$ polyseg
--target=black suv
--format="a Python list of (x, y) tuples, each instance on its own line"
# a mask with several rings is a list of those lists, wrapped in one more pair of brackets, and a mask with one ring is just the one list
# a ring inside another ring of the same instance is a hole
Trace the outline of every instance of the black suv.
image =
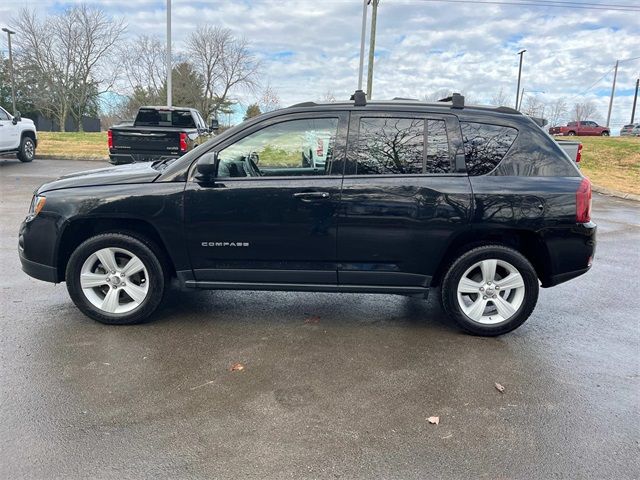
[(280, 290), (401, 294), (424, 297), (439, 286), (442, 307), (463, 329), (479, 335), (498, 335), (515, 329), (532, 314), (540, 287), (551, 287), (588, 271), (595, 251), (596, 225), (590, 221), (591, 185), (555, 141), (529, 118), (512, 109), (464, 106), (464, 99), (457, 94), (436, 105), (404, 100), (366, 103), (358, 93), (355, 103), (314, 104), (308, 102), (263, 115), (230, 129), (178, 159), (103, 169), (66, 176), (38, 188), (19, 234), (19, 250), (24, 272), (49, 282), (65, 282), (73, 302), (89, 317), (108, 324), (129, 324), (148, 319), (157, 308), (174, 276), (182, 287), (205, 289)]

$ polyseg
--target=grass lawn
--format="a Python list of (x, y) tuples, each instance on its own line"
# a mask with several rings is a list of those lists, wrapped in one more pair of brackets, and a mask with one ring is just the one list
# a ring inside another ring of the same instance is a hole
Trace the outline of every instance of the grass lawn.
[(37, 157), (85, 159), (108, 159), (107, 135), (106, 132), (38, 132), (38, 140)]
[(579, 141), (583, 144), (582, 159), (580, 165), (583, 172), (595, 185), (627, 193), (640, 194), (640, 137), (565, 137)]
[[(591, 180), (595, 185), (627, 193), (640, 194), (640, 137), (562, 137), (573, 140), (577, 140), (583, 143), (583, 152), (581, 164), (581, 169)], [(108, 159), (107, 137), (106, 132), (92, 133), (66, 132), (39, 132), (38, 156), (53, 158), (100, 159)]]

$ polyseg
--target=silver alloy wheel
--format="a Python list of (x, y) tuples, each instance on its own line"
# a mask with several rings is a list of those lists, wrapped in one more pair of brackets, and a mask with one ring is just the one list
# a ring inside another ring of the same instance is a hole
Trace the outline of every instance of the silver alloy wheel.
[(30, 139), (26, 139), (24, 145), (24, 151), (26, 158), (33, 158), (35, 152), (35, 148), (33, 143)]
[(80, 285), (87, 300), (97, 308), (105, 312), (113, 314), (122, 314), (130, 312), (142, 304), (147, 296), (149, 288), (149, 277), (147, 269), (139, 257), (124, 248), (108, 247), (99, 250), (90, 255), (82, 265), (80, 276)]
[(458, 284), (457, 297), (459, 305), (464, 313), (475, 322), (486, 325), (498, 324), (507, 320), (515, 314), (523, 303), (525, 296), (525, 287), (523, 277), (514, 266), (504, 260), (494, 259), (487, 259), (478, 262), (465, 271)]

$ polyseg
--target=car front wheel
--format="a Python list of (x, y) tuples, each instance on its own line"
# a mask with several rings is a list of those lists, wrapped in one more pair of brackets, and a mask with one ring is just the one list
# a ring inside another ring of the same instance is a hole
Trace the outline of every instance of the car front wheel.
[(531, 264), (522, 254), (510, 248), (498, 245), (489, 245), (473, 249), (463, 254), (452, 263), (444, 277), (441, 295), (442, 305), (447, 315), (466, 331), (477, 335), (490, 336), (500, 335), (511, 331), (522, 325), (531, 314), (536, 304), (539, 291), (539, 284), (535, 270)]
[(128, 235), (110, 233), (95, 236), (85, 241), (72, 253), (66, 269), (66, 280), (68, 291), (72, 300), (81, 311), (91, 318), (105, 324), (135, 324), (146, 320), (158, 307), (163, 297), (165, 286), (165, 273), (152, 244)]
[(25, 163), (30, 162), (34, 159), (35, 155), (35, 144), (34, 140), (30, 137), (25, 137), (22, 138), (19, 151), (17, 156), (20, 161)]

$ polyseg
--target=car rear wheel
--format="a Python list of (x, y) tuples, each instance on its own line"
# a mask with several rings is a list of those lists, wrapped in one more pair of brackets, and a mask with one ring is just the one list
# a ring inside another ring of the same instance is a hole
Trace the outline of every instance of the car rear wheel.
[(135, 324), (146, 320), (158, 307), (163, 297), (166, 276), (161, 263), (151, 244), (145, 241), (128, 235), (109, 233), (93, 237), (84, 242), (73, 252), (67, 265), (66, 276), (67, 287), (72, 300), (81, 311), (91, 318), (105, 324)]
[(536, 273), (532, 265), (522, 254), (510, 248), (498, 245), (489, 245), (476, 248), (462, 255), (453, 262), (445, 275), (442, 285), (442, 305), (446, 313), (463, 329), (474, 334), (488, 336), (500, 335), (513, 330), (522, 325), (531, 314), (537, 302), (539, 285)]
[(576, 136), (576, 133), (574, 131), (570, 131), (566, 134), (569, 136)]
[(30, 137), (26, 136), (22, 138), (19, 151), (17, 156), (20, 161), (25, 163), (30, 162), (34, 159), (35, 155), (35, 141)]

